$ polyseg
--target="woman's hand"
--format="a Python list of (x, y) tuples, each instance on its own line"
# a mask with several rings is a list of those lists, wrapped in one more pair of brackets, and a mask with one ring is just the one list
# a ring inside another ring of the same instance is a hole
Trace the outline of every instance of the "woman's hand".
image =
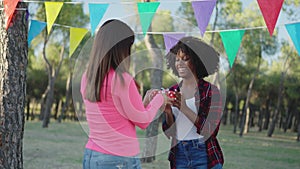
[(144, 97), (143, 102), (144, 106), (147, 106), (154, 97), (159, 91), (158, 89), (149, 89), (146, 93)]
[(171, 102), (172, 104), (172, 106), (176, 107), (180, 110), (182, 103), (182, 96), (180, 92), (174, 92), (175, 97), (173, 101)]

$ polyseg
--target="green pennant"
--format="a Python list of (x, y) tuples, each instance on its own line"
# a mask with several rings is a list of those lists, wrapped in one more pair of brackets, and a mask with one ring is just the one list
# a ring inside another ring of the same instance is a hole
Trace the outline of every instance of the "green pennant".
[(235, 30), (231, 31), (224, 31), (220, 32), (220, 35), (229, 61), (230, 66), (231, 68), (233, 64), (236, 57), (238, 51), (240, 47), (240, 44), (242, 40), (245, 30)]
[(160, 2), (138, 2), (137, 5), (138, 10), (143, 33), (145, 35), (148, 30), (153, 18), (154, 14), (155, 14), (157, 9), (160, 4)]

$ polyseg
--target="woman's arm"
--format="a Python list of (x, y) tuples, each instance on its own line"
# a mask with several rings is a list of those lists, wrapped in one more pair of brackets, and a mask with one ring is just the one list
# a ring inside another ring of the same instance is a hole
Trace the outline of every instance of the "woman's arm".
[(128, 77), (124, 76), (125, 85), (120, 85), (119, 89), (116, 89), (114, 96), (118, 98), (120, 105), (119, 111), (125, 115), (128, 119), (136, 125), (143, 129), (147, 127), (154, 118), (159, 109), (164, 103), (164, 98), (161, 94), (157, 94), (145, 108), (144, 104), (141, 95), (140, 95), (133, 79), (127, 76)]
[(162, 128), (165, 134), (168, 138), (173, 137), (176, 135), (175, 122), (175, 118), (172, 112), (172, 109), (170, 104), (167, 104), (164, 111), (164, 117), (165, 117), (162, 124)]
[[(173, 105), (180, 109), (189, 120), (194, 123), (194, 124), (197, 129), (197, 133), (198, 133), (206, 137), (210, 137), (215, 131), (217, 132), (220, 122), (222, 114), (222, 102), (221, 98), (220, 93), (217, 87), (211, 85), (211, 88), (208, 88), (209, 92), (204, 92), (209, 94), (202, 100), (201, 99), (201, 103), (199, 106), (200, 112), (196, 114), (186, 105), (185, 101), (179, 101), (179, 100), (175, 103)], [(178, 98), (182, 98), (180, 97), (178, 96)]]

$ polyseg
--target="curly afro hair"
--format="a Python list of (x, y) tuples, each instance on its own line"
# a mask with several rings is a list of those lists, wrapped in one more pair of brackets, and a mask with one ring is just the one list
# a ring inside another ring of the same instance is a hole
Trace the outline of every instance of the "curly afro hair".
[(191, 62), (196, 72), (195, 72), (198, 79), (201, 79), (216, 72), (218, 70), (219, 66), (219, 54), (215, 49), (196, 37), (189, 36), (183, 38), (179, 40), (177, 44), (171, 48), (166, 57), (167, 68), (172, 70), (175, 75), (179, 76), (177, 71), (175, 67), (175, 62), (177, 53), (180, 51), (187, 55), (191, 58)]

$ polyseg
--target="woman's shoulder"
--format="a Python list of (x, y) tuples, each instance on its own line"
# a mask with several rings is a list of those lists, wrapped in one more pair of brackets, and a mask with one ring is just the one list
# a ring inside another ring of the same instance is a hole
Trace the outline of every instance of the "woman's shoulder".
[(130, 73), (126, 72), (123, 72), (122, 75), (124, 79), (133, 79), (133, 77)]
[(203, 79), (202, 80), (199, 85), (200, 87), (200, 85), (206, 87), (204, 88), (213, 89), (218, 89), (218, 87), (210, 82)]

